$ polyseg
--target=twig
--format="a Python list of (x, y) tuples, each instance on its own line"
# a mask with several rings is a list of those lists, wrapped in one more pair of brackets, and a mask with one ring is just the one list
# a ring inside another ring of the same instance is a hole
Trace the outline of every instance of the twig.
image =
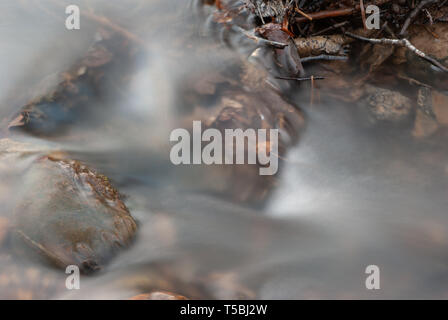
[(137, 44), (143, 46), (141, 47), (146, 47), (146, 43), (144, 41), (134, 34), (120, 26), (112, 22), (112, 21), (105, 17), (96, 15), (96, 14), (88, 12), (82, 12), (83, 16), (88, 18), (91, 20), (108, 27), (112, 30), (118, 33), (131, 40)]
[(264, 26), (265, 22), (265, 21), (261, 11), (258, 3), (256, 3), (256, 8), (258, 12), (259, 17), (260, 17), (263, 24)]
[(310, 102), (310, 106), (313, 106), (314, 105), (315, 95), (314, 91), (315, 85), (315, 77), (313, 76), (311, 76), (311, 93)]
[(364, 30), (367, 30), (366, 19), (366, 14), (363, 0), (360, 0), (360, 7), (362, 19), (363, 24), (364, 28)]
[[(146, 47), (146, 43), (140, 38), (136, 35), (122, 27), (116, 24), (107, 18), (106, 17), (97, 15), (92, 12), (86, 11), (81, 11), (81, 15), (84, 17), (88, 18), (90, 20), (105, 26), (118, 33), (139, 45), (143, 47)], [(63, 5), (57, 1), (53, 0), (51, 2), (61, 7)]]
[(275, 41), (268, 40), (257, 36), (240, 27), (236, 25), (231, 25), (230, 27), (236, 31), (241, 33), (247, 37), (248, 38), (252, 40), (256, 43), (260, 45), (265, 45), (274, 46), (272, 47), (283, 49), (289, 45), (287, 44)]
[(431, 89), (433, 88), (432, 86), (421, 82), (417, 80), (406, 76), (402, 74), (398, 73), (397, 76), (398, 78), (406, 80), (411, 84), (415, 85), (420, 86), (426, 87)]
[(296, 11), (304, 17), (311, 21), (314, 19), (312, 17), (301, 10), (297, 8), (295, 8)]
[(439, 39), (441, 38), (427, 26), (425, 25), (423, 25), (423, 26), (427, 32), (433, 36), (434, 38)]
[[(355, 8), (343, 8), (345, 9), (331, 10), (325, 10), (318, 12), (309, 14), (310, 17), (314, 20), (324, 19), (334, 17), (347, 16), (351, 15), (355, 12)], [(308, 18), (302, 17), (298, 17), (294, 20), (298, 23), (308, 21)]]
[[(333, 10), (325, 10), (313, 13), (307, 14), (314, 20), (325, 19), (327, 18), (345, 16), (349, 16), (355, 13), (356, 12), (361, 10), (361, 6), (359, 5), (354, 6), (356, 7), (350, 8), (345, 8)], [(375, 5), (380, 6), (385, 4), (391, 1), (392, 0), (376, 0), (374, 3)], [(303, 17), (298, 17), (294, 19), (298, 23), (304, 22), (308, 20), (307, 18)]]
[(424, 9), (424, 11), (426, 14), (430, 22), (430, 25), (433, 25), (434, 23), (433, 18), (430, 12), (426, 9)]
[(322, 60), (334, 61), (339, 60), (348, 60), (348, 58), (349, 57), (345, 56), (329, 55), (321, 54), (323, 55), (312, 56), (301, 58), (301, 62), (304, 63), (311, 62), (309, 61)]
[(311, 35), (312, 36), (317, 36), (332, 30), (337, 29), (346, 25), (349, 24), (349, 21), (343, 21), (345, 22), (338, 23), (324, 29)]
[(419, 3), (419, 4), (410, 14), (406, 20), (399, 34), (399, 36), (404, 36), (405, 33), (413, 19), (414, 19), (425, 6), (439, 1), (440, 0), (424, 0)]
[(375, 44), (380, 44), (393, 45), (405, 47), (412, 52), (423, 59), (427, 60), (429, 62), (443, 71), (448, 73), (448, 68), (443, 65), (435, 59), (427, 55), (423, 52), (418, 49), (407, 39), (386, 39), (388, 38), (378, 39), (368, 38), (361, 36), (348, 32), (344, 32), (344, 34), (355, 39), (369, 42)]

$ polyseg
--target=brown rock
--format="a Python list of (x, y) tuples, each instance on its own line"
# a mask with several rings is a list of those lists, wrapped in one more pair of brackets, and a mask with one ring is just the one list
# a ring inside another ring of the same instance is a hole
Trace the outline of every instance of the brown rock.
[(188, 300), (188, 298), (184, 297), (184, 296), (169, 292), (163, 291), (156, 291), (150, 293), (144, 294), (140, 294), (129, 299), (132, 300)]
[(429, 136), (436, 132), (439, 127), (436, 120), (435, 120), (431, 117), (422, 111), (421, 110), (417, 110), (416, 118), (414, 128), (412, 132), (412, 135), (417, 138), (424, 138)]
[(71, 160), (62, 160), (48, 156), (36, 159), (23, 176), (23, 194), (20, 203), (14, 212), (13, 219), (14, 242), (18, 244), (26, 243), (26, 246), (15, 246), (27, 252), (35, 252), (42, 256), (58, 267), (64, 268), (68, 265), (78, 265), (82, 271), (87, 272), (101, 268), (119, 249), (127, 246), (132, 242), (137, 226), (116, 189), (112, 187), (107, 177), (97, 173), (80, 162)]
[(448, 124), (448, 96), (439, 92), (433, 90), (432, 94), (432, 98), (433, 110), (436, 116), (437, 120), (438, 123), (442, 125), (447, 126)]
[[(410, 41), (414, 46), (426, 54), (435, 58), (443, 65), (447, 66), (448, 58), (448, 25), (445, 23), (437, 23), (429, 27), (432, 29), (431, 33), (423, 26), (414, 25), (410, 29)], [(407, 61), (404, 70), (410, 77), (424, 83), (429, 84), (438, 89), (444, 90), (448, 90), (448, 77), (446, 76), (446, 72), (436, 68), (427, 61), (422, 59), (408, 50), (404, 52)]]
[(414, 105), (411, 100), (399, 92), (377, 87), (368, 85), (366, 89), (367, 96), (362, 100), (362, 105), (366, 105), (367, 111), (374, 121), (382, 121), (399, 122), (407, 120), (410, 118)]

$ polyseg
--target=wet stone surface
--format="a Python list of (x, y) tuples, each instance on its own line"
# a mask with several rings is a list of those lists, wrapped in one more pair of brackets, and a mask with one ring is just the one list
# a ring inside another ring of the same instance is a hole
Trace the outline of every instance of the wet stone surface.
[(102, 30), (96, 34), (97, 39), (89, 48), (83, 57), (71, 66), (69, 70), (61, 73), (57, 76), (59, 83), (54, 86), (42, 83), (36, 86), (46, 88), (44, 92), (37, 92), (38, 95), (21, 108), (20, 112), (13, 116), (8, 126), (11, 131), (19, 131), (41, 136), (54, 136), (65, 132), (73, 125), (80, 126), (89, 119), (86, 115), (92, 113), (94, 109), (98, 112), (107, 112), (107, 106), (102, 105), (113, 99), (117, 99), (117, 94), (111, 94), (108, 89), (111, 85), (122, 88), (126, 87), (126, 79), (133, 70), (133, 64), (139, 51), (124, 38), (116, 33)]
[(78, 265), (83, 272), (98, 270), (121, 249), (131, 245), (137, 226), (117, 190), (113, 188), (107, 177), (96, 172), (78, 161), (64, 159), (65, 154), (55, 152), (44, 155), (47, 151), (25, 152), (27, 145), (4, 138), (1, 143), (4, 147), (3, 161), (12, 161), (24, 164), (19, 176), (21, 188), (18, 197), (17, 207), (13, 209), (8, 226), (9, 241), (17, 254), (41, 257), (58, 267), (65, 269), (66, 265)]
[(366, 86), (366, 97), (361, 101), (361, 105), (366, 107), (367, 111), (373, 122), (396, 122), (394, 123), (404, 122), (410, 119), (415, 106), (411, 100), (399, 92), (372, 86)]

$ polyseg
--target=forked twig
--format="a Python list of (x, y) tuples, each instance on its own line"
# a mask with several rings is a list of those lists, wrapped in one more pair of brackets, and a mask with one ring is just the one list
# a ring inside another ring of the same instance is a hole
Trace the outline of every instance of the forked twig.
[(424, 0), (419, 3), (419, 4), (410, 14), (406, 20), (399, 34), (401, 36), (403, 36), (412, 21), (425, 6), (436, 2), (438, 2), (441, 0)]
[(348, 32), (344, 32), (344, 34), (355, 39), (369, 42), (375, 44), (393, 45), (398, 46), (405, 47), (412, 52), (423, 59), (429, 62), (433, 65), (445, 72), (448, 72), (448, 68), (443, 65), (435, 59), (427, 55), (423, 52), (418, 49), (407, 39), (392, 39), (384, 38), (380, 39), (372, 38), (368, 38), (361, 36)]

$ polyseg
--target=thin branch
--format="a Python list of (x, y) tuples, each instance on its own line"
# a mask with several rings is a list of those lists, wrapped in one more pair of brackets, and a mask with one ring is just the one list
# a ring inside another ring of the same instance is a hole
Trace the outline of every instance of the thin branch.
[[(329, 18), (334, 17), (347, 16), (351, 15), (355, 12), (355, 8), (343, 8), (345, 9), (329, 10), (324, 10), (319, 12), (307, 14), (314, 20), (316, 20)], [(309, 21), (309, 19), (305, 17), (298, 17), (294, 20), (298, 23)]]
[(424, 0), (419, 3), (419, 4), (410, 14), (406, 20), (399, 34), (399, 36), (404, 36), (405, 33), (413, 19), (417, 16), (422, 9), (427, 5), (440, 1), (441, 0)]
[(337, 60), (344, 60), (342, 61), (348, 60), (348, 57), (346, 56), (331, 55), (321, 54), (323, 55), (312, 56), (301, 58), (301, 62), (304, 63), (311, 62), (309, 61), (322, 60), (334, 61)]
[(344, 32), (344, 34), (355, 39), (369, 42), (374, 44), (393, 45), (398, 46), (405, 47), (412, 52), (423, 59), (427, 60), (429, 62), (443, 71), (448, 73), (448, 68), (443, 65), (435, 59), (427, 55), (423, 52), (418, 49), (407, 39), (390, 39), (384, 38), (380, 39), (368, 38), (361, 36), (348, 32)]
[[(314, 20), (324, 19), (333, 17), (348, 16), (352, 15), (357, 12), (361, 10), (361, 5), (357, 5), (351, 8), (344, 8), (332, 10), (323, 10), (318, 12), (312, 13), (307, 14)], [(376, 0), (374, 5), (380, 6), (385, 4), (391, 1), (392, 0)], [(308, 18), (302, 17), (296, 17), (295, 20), (298, 23), (304, 22), (308, 21)]]
[(366, 14), (363, 0), (360, 0), (360, 7), (362, 19), (364, 30), (367, 30), (366, 19)]
[(311, 35), (312, 36), (317, 36), (327, 32), (328, 31), (334, 30), (344, 26), (350, 23), (349, 21), (343, 21), (345, 22), (338, 23), (328, 27)]
[(295, 8), (296, 13), (297, 12), (304, 17), (311, 21), (314, 19), (312, 17), (301, 10), (297, 8)]
[(283, 49), (289, 45), (287, 44), (275, 41), (268, 40), (257, 36), (242, 28), (236, 25), (231, 25), (230, 27), (234, 30), (241, 33), (247, 37), (248, 38), (254, 41), (256, 44), (261, 45), (265, 45), (274, 46), (272, 47)]
[[(120, 26), (107, 18), (103, 16), (97, 15), (95, 13), (87, 11), (81, 11), (81, 15), (86, 18), (101, 25), (105, 26), (127, 38), (140, 46), (145, 47), (146, 43), (139, 37), (131, 32)], [(57, 5), (61, 7), (63, 5), (59, 1), (51, 0), (52, 3)]]
[(260, 17), (263, 24), (264, 26), (265, 22), (265, 21), (261, 11), (258, 3), (256, 3), (256, 7), (259, 17)]

